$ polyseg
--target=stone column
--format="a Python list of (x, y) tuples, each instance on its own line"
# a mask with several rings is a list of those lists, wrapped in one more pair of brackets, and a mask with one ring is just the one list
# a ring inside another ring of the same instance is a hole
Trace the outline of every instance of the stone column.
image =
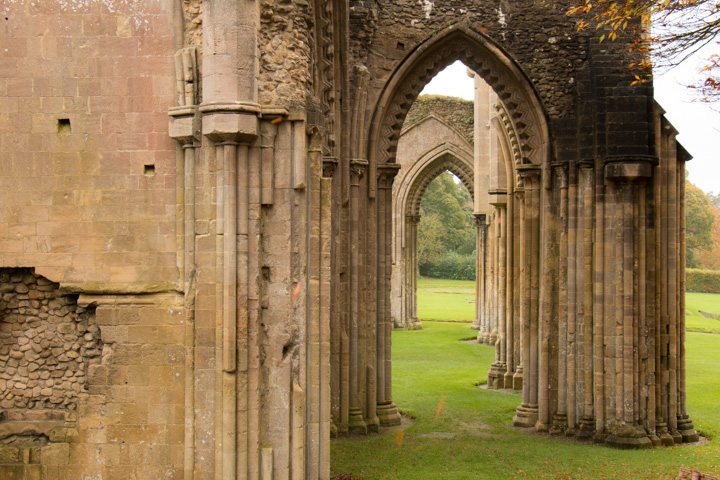
[(200, 146), (201, 122), (197, 107), (198, 100), (197, 96), (199, 83), (196, 49), (192, 47), (179, 49), (175, 54), (176, 92), (177, 106), (170, 109), (169, 114), (171, 118), (169, 128), (169, 135), (177, 141), (182, 151), (182, 158), (178, 165), (179, 175), (178, 191), (182, 192), (183, 215), (182, 220), (182, 228), (178, 228), (178, 237), (181, 238), (179, 252), (184, 256), (181, 263), (185, 296), (186, 353), (185, 398), (185, 469), (184, 474), (185, 478), (193, 478), (195, 463), (195, 331), (194, 306), (196, 291), (195, 242), (195, 179), (196, 153)]
[(484, 322), (484, 306), (486, 302), (485, 292), (486, 278), (487, 240), (487, 223), (485, 214), (474, 214), (476, 230), (476, 255), (475, 316), (474, 320), (470, 328), (474, 330), (480, 330)]
[(579, 167), (579, 206), (582, 222), (578, 226), (578, 242), (582, 244), (583, 254), (579, 260), (579, 267), (582, 272), (582, 281), (579, 287), (579, 295), (582, 295), (582, 311), (578, 318), (582, 324), (582, 337), (577, 340), (582, 343), (582, 355), (579, 367), (579, 376), (582, 376), (582, 396), (583, 404), (578, 406), (579, 426), (578, 437), (583, 438), (589, 438), (593, 436), (595, 430), (594, 411), (593, 380), (593, 284), (592, 266), (594, 253), (593, 248), (593, 212), (594, 190), (594, 172), (592, 163), (582, 162)]
[(568, 344), (567, 340), (568, 306), (568, 278), (567, 274), (568, 264), (568, 184), (567, 165), (558, 165), (553, 168), (556, 191), (559, 197), (558, 242), (559, 246), (558, 265), (558, 299), (558, 329), (557, 378), (557, 409), (553, 416), (550, 434), (564, 434), (568, 427), (567, 406), (567, 366)]
[(365, 307), (361, 306), (361, 282), (363, 278), (360, 271), (361, 264), (360, 251), (362, 247), (358, 239), (364, 226), (360, 220), (361, 211), (360, 201), (361, 203), (360, 182), (366, 174), (367, 162), (356, 161), (351, 165), (350, 190), (350, 304), (349, 343), (349, 399), (350, 405), (348, 431), (352, 434), (366, 434), (367, 430), (360, 402), (359, 370), (365, 366), (360, 364), (360, 323), (361, 309)]
[(514, 264), (516, 260), (514, 252), (514, 195), (508, 195), (507, 200), (505, 220), (506, 235), (505, 238), (506, 262), (505, 313), (506, 311), (506, 338), (505, 342), (506, 346), (506, 371), (504, 378), (503, 387), (507, 389), (513, 388), (513, 375), (516, 362), (515, 357), (515, 330), (514, 307), (514, 296), (516, 276), (514, 274)]
[[(402, 420), (392, 399), (391, 336), (393, 327), (389, 297), (392, 256), (391, 252), (392, 240), (392, 182), (399, 169), (399, 165), (392, 164), (378, 166), (378, 189), (379, 223), (382, 228), (378, 228), (378, 243), (379, 251), (384, 253), (379, 259), (380, 263), (378, 270), (378, 295), (384, 297), (384, 309), (378, 308), (377, 330), (378, 334), (377, 343), (377, 407), (376, 411), (381, 426), (399, 425)], [(416, 260), (413, 265), (418, 265)]]
[(613, 280), (616, 286), (617, 300), (614, 311), (616, 321), (615, 350), (615, 420), (608, 425), (609, 435), (606, 439), (606, 443), (623, 448), (649, 448), (652, 444), (644, 428), (639, 424), (635, 390), (641, 388), (638, 384), (638, 364), (636, 344), (636, 329), (638, 320), (636, 304), (637, 288), (637, 272), (635, 262), (637, 255), (639, 238), (635, 234), (638, 221), (635, 209), (638, 193), (644, 181), (652, 176), (650, 162), (644, 158), (637, 158), (605, 163), (605, 176), (610, 182), (610, 188), (614, 191), (616, 220), (614, 228), (615, 260), (613, 266)]
[(529, 427), (534, 427), (538, 419), (538, 319), (539, 297), (539, 248), (540, 240), (539, 236), (540, 186), (540, 170), (535, 167), (527, 167), (518, 171), (524, 191), (520, 234), (521, 248), (520, 254), (521, 268), (521, 324), (522, 362), (524, 375), (523, 384), (523, 402), (517, 409), (513, 422), (516, 426)]
[(421, 219), (421, 215), (405, 215), (405, 226), (406, 238), (404, 256), (405, 259), (404, 294), (406, 304), (405, 311), (406, 316), (403, 320), (403, 329), (411, 329), (422, 328), (417, 313), (417, 289), (418, 267), (417, 240), (417, 233), (418, 225)]
[(513, 340), (514, 348), (515, 366), (512, 381), (512, 388), (516, 390), (523, 390), (524, 363), (523, 342), (524, 338), (523, 331), (524, 298), (523, 293), (523, 262), (525, 250), (524, 238), (525, 218), (525, 202), (526, 194), (524, 184), (520, 180), (514, 192), (513, 211), (514, 253), (513, 274), (514, 279), (513, 286), (513, 328), (514, 336)]
[[(492, 285), (496, 288), (490, 293), (496, 297), (495, 304), (496, 325), (500, 331), (496, 333), (496, 341), (491, 344), (495, 349), (495, 360), (491, 365), (488, 375), (488, 388), (503, 388), (505, 374), (507, 370), (506, 366), (505, 345), (505, 299), (504, 295), (505, 283), (505, 269), (506, 265), (505, 258), (505, 229), (506, 219), (503, 213), (504, 209), (500, 207), (494, 206), (497, 216), (493, 230), (496, 232), (495, 237), (493, 253), (497, 255), (495, 280)], [(493, 338), (491, 333), (490, 340)]]

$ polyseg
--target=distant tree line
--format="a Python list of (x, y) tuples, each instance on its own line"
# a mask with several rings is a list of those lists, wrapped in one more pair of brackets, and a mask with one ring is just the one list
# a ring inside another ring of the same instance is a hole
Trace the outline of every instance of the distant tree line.
[(687, 268), (714, 270), (720, 270), (720, 194), (707, 194), (691, 183), (686, 180), (686, 262)]
[[(437, 278), (464, 279), (475, 280), (475, 229), (473, 215), (472, 200), (469, 193), (462, 184), (457, 183), (451, 173), (446, 171), (440, 175), (429, 185), (421, 202), (421, 218), (418, 228), (418, 259), (420, 275)], [(686, 180), (686, 265), (688, 269), (720, 271), (720, 193), (706, 193)], [(701, 274), (704, 282), (704, 273), (694, 271), (689, 273), (694, 279)], [(693, 279), (689, 286), (695, 283)]]
[(417, 238), (419, 271), (421, 276), (466, 280), (475, 280), (475, 229), (473, 215), (472, 199), (467, 189), (456, 181), (450, 172), (445, 171), (433, 180), (428, 187), (421, 202), (421, 218), (418, 228)]

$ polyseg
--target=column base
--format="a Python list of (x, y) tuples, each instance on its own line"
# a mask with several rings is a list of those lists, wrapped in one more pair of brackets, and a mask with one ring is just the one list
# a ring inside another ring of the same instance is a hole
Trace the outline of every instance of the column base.
[(330, 434), (331, 438), (336, 438), (338, 435), (338, 429), (334, 421), (331, 421), (330, 424)]
[(516, 414), (513, 419), (513, 425), (518, 427), (529, 428), (534, 427), (537, 422), (538, 418), (538, 406), (536, 405), (524, 404), (524, 403), (516, 408)]
[(589, 439), (593, 437), (595, 432), (595, 424), (593, 418), (588, 416), (583, 416), (580, 420), (579, 425), (579, 429), (577, 433), (577, 438), (582, 439)]
[(411, 330), (421, 330), (423, 329), (422, 322), (418, 320), (412, 323), (409, 328)]
[(506, 389), (512, 389), (513, 387), (513, 372), (508, 369), (504, 376), (504, 383), (503, 387)]
[(643, 428), (637, 425), (619, 425), (614, 427), (605, 440), (605, 444), (614, 448), (623, 449), (643, 449), (652, 447), (652, 442), (651, 440)]
[(677, 420), (678, 430), (682, 437), (682, 442), (687, 443), (691, 443), (698, 442), (700, 438), (698, 433), (695, 429), (692, 421), (687, 414), (679, 415)]
[(370, 433), (378, 433), (379, 431), (379, 419), (376, 415), (375, 417), (366, 421), (367, 432)]
[(481, 326), (480, 321), (476, 320), (471, 324), (470, 329), (473, 330), (480, 330)]
[(674, 445), (674, 441), (672, 436), (668, 433), (667, 424), (663, 422), (658, 422), (656, 426), (656, 431), (659, 438), (662, 446), (670, 446)]
[(362, 413), (359, 408), (351, 408), (349, 414), (348, 433), (352, 435), (367, 435), (367, 426), (363, 418)]
[(516, 390), (521, 390), (523, 387), (523, 371), (522, 367), (518, 366), (516, 371), (513, 376), (513, 379), (512, 388)]
[(380, 404), (377, 405), (377, 413), (380, 425), (384, 427), (400, 425), (401, 421), (401, 417), (397, 410), (397, 406), (391, 402)]
[(335, 430), (335, 434), (336, 436), (347, 435), (348, 433), (348, 424), (344, 423), (336, 423), (332, 425), (331, 426), (331, 430), (334, 425)]
[(552, 435), (560, 435), (564, 434), (567, 429), (568, 425), (567, 420), (567, 415), (565, 414), (555, 413), (552, 419), (552, 423), (549, 432)]
[(653, 434), (649, 436), (650, 439), (653, 447), (659, 447), (663, 444), (662, 443), (660, 439), (656, 434)]
[(491, 332), (488, 338), (488, 345), (494, 347), (497, 341), (498, 337), (497, 331), (493, 330), (495, 331)]
[(491, 366), (488, 372), (488, 376), (487, 387), (490, 389), (499, 389), (504, 387), (504, 381), (505, 373), (507, 369), (504, 362), (494, 362)]
[(673, 439), (674, 444), (681, 444), (682, 442), (682, 435), (676, 430), (672, 430), (671, 429), (670, 434)]

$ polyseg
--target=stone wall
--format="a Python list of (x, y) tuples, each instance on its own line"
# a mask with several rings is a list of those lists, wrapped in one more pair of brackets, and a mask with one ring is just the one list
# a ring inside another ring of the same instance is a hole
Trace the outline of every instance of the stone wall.
[(472, 145), (474, 141), (474, 105), (473, 101), (454, 97), (438, 96), (434, 95), (423, 95), (418, 97), (408, 112), (407, 116), (403, 125), (403, 130), (406, 130), (424, 118), (428, 115), (433, 114), (444, 120), (453, 128), (459, 131), (463, 136), (466, 141)]
[(260, 75), (258, 81), (260, 104), (279, 105), (303, 104), (312, 87), (311, 69), (310, 65), (312, 61), (311, 46), (312, 27), (313, 23), (311, 6), (306, 0), (284, 0), (278, 1), (266, 0), (261, 2), (260, 20), (262, 27), (259, 33), (259, 47)]
[(136, 282), (156, 284), (177, 281), (175, 221), (175, 148), (168, 134), (167, 108), (172, 104), (174, 83), (172, 21), (168, 2), (129, 2), (118, 0), (59, 1), (53, 0), (16, 0), (3, 3), (2, 57), (0, 61), (0, 213), (0, 265), (11, 267), (34, 266), (37, 273), (56, 281), (75, 283), (115, 284)]
[(102, 344), (94, 315), (94, 309), (88, 310), (77, 305), (76, 297), (58, 292), (59, 285), (36, 275), (29, 269), (0, 269), (0, 377), (0, 407), (8, 418), (16, 419), (25, 417), (26, 410), (55, 409), (76, 410), (78, 394), (86, 388), (88, 367), (99, 363), (102, 352)]

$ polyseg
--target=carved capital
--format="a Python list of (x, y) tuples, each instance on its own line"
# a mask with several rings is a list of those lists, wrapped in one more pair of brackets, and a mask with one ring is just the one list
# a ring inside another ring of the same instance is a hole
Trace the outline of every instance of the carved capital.
[(475, 225), (478, 226), (485, 226), (487, 223), (487, 215), (485, 214), (473, 214), (474, 218)]
[(180, 107), (174, 107), (170, 109), (168, 113), (170, 117), (169, 128), (169, 136), (183, 145), (191, 145), (195, 143), (199, 140), (201, 133), (201, 119), (196, 106), (184, 106)]
[(387, 164), (382, 164), (377, 166), (378, 187), (388, 189), (392, 187), (393, 180), (399, 171), (401, 167), (398, 163), (389, 163)]
[(559, 164), (553, 166), (554, 175), (557, 180), (557, 184), (560, 189), (568, 189), (568, 168), (567, 164)]
[(421, 218), (421, 215), (406, 215), (406, 222), (410, 225), (416, 225), (420, 222)]
[(327, 156), (323, 158), (322, 175), (325, 178), (332, 178), (335, 172), (336, 168), (338, 164), (338, 158), (334, 157)]
[(351, 185), (357, 186), (365, 175), (367, 171), (368, 167), (368, 161), (361, 159), (353, 159), (350, 163), (350, 181)]
[(517, 168), (518, 182), (518, 187), (525, 189), (534, 189), (539, 187), (539, 182), (541, 173), (541, 169), (534, 165), (530, 166), (521, 166)]

